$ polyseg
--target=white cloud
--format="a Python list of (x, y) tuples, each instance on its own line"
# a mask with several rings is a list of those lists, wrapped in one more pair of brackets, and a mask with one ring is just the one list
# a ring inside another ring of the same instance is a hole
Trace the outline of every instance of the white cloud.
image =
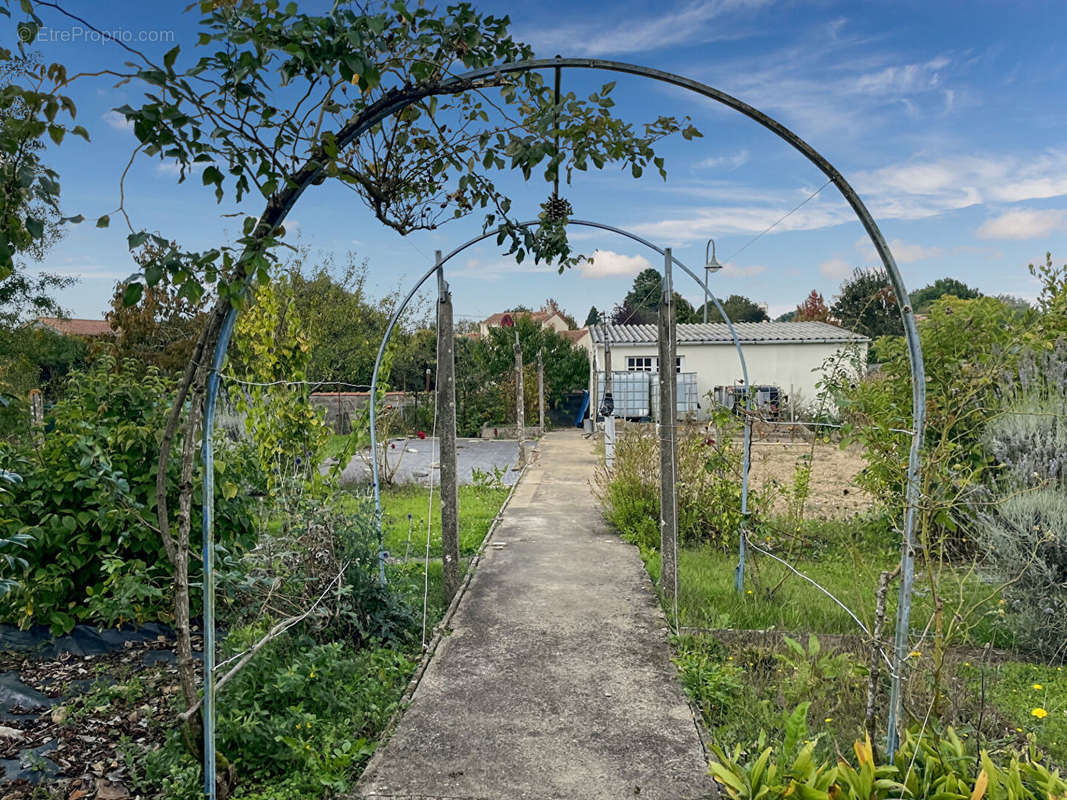
[(738, 233), (757, 234), (766, 231), (774, 222), (774, 232), (820, 229), (848, 222), (856, 218), (850, 208), (837, 198), (825, 199), (821, 195), (792, 213), (788, 213), (797, 204), (759, 205), (754, 204), (710, 206), (688, 209), (686, 214), (675, 217), (668, 217), (652, 222), (638, 223), (630, 226), (632, 230), (661, 244), (676, 244), (705, 240), (711, 235)]
[[(1067, 195), (1067, 151), (1049, 150), (1037, 155), (992, 154), (960, 155), (930, 160), (911, 160), (855, 174), (853, 184), (877, 220), (918, 220), (977, 205), (1019, 202)], [(830, 187), (782, 220), (782, 216), (811, 194), (810, 186), (773, 192), (721, 181), (672, 186), (682, 197), (700, 197), (713, 202), (701, 206), (688, 205), (674, 217), (668, 210), (661, 219), (632, 225), (631, 229), (660, 243), (679, 244), (727, 233), (758, 234), (780, 219), (772, 232), (821, 229), (856, 221), (855, 214)], [(1005, 228), (987, 223), (980, 234), (989, 238), (1024, 238), (1042, 235), (1060, 226), (1058, 212), (1039, 212), (1046, 216), (1014, 220), (1015, 232), (1009, 237), (994, 233)], [(896, 241), (892, 245), (899, 262), (906, 263), (943, 255), (941, 249)]]
[(1031, 239), (1041, 237), (1055, 231), (1067, 228), (1067, 210), (1053, 209), (1042, 210), (1030, 209), (1020, 209), (1005, 213), (997, 217), (988, 220), (979, 227), (977, 234), (980, 238), (991, 239)]
[(848, 276), (852, 270), (852, 266), (843, 259), (837, 257), (824, 261), (819, 266), (820, 272), (826, 277), (834, 279), (842, 279)]
[(880, 70), (860, 75), (855, 79), (851, 87), (851, 92), (870, 95), (894, 95), (925, 91), (938, 88), (942, 81), (941, 72), (952, 63), (947, 57), (941, 56), (924, 63), (914, 63), (888, 66)]
[(65, 277), (69, 277), (81, 280), (106, 280), (111, 281), (124, 280), (130, 276), (130, 272), (121, 273), (104, 269), (97, 269), (91, 267), (82, 269), (48, 270), (48, 273)]
[(697, 162), (694, 166), (698, 168), (722, 168), (728, 171), (737, 169), (745, 164), (749, 161), (750, 155), (748, 149), (742, 149), (736, 153), (729, 155), (717, 157), (710, 157)]
[(591, 257), (592, 261), (583, 262), (580, 267), (582, 277), (596, 279), (622, 276), (627, 277), (632, 276), (652, 266), (648, 259), (642, 256), (628, 256), (613, 251), (596, 249)]
[(1067, 195), (1067, 151), (1050, 150), (1036, 155), (985, 154), (949, 156), (941, 159), (900, 163), (856, 174), (854, 184), (860, 193), (871, 198), (872, 211), (881, 216), (903, 219), (917, 219), (948, 211), (986, 203), (1012, 203)]
[(767, 270), (766, 265), (756, 265), (740, 266), (730, 263), (724, 265), (720, 273), (725, 276), (742, 278), (745, 277), (752, 277), (761, 274)]
[[(784, 121), (803, 136), (824, 135), (837, 139), (862, 137), (892, 120), (899, 123), (902, 107), (909, 118), (938, 117), (963, 105), (964, 89), (959, 85), (966, 75), (969, 64), (968, 58), (947, 52), (924, 60), (908, 60), (896, 52), (878, 47), (878, 41), (865, 34), (848, 32), (846, 21), (837, 19), (798, 32), (798, 43), (772, 50), (763, 48), (733, 59), (714, 59), (700, 77)], [(818, 41), (819, 47), (811, 47), (810, 41)]]
[[(155, 171), (157, 174), (176, 177), (180, 175), (181, 171), (181, 163), (175, 160), (164, 160), (156, 164)], [(203, 162), (196, 162), (187, 166), (186, 171), (186, 175), (195, 174), (203, 170), (208, 165)]]
[[(889, 242), (890, 249), (898, 264), (905, 264), (932, 258), (938, 257), (944, 254), (943, 249), (935, 246), (928, 247), (918, 244), (910, 243), (900, 239), (895, 239)], [(863, 255), (866, 261), (874, 263), (879, 262), (880, 260), (869, 238), (865, 236), (856, 241), (856, 247)]]
[(758, 9), (769, 4), (770, 0), (696, 0), (674, 11), (656, 9), (656, 14), (636, 19), (624, 14), (614, 17), (619, 21), (614, 24), (605, 24), (603, 20), (596, 22), (521, 31), (517, 38), (532, 43), (539, 51), (594, 56), (648, 51), (690, 43), (718, 41), (738, 38), (739, 34), (720, 22), (721, 18)]
[(131, 130), (133, 126), (122, 114), (114, 110), (110, 110), (102, 115), (102, 120), (110, 127), (117, 130)]

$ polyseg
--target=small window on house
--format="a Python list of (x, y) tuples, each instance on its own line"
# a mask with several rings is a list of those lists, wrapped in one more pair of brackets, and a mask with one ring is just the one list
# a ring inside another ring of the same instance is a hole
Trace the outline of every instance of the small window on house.
[(656, 370), (656, 366), (657, 358), (649, 356), (629, 356), (627, 359), (627, 371), (635, 371), (652, 372)]

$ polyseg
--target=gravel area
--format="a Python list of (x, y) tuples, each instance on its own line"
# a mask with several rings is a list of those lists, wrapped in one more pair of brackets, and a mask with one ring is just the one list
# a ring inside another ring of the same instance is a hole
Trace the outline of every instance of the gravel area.
[[(519, 473), (514, 468), (517, 462), (517, 442), (513, 440), (486, 440), (475, 438), (462, 438), (457, 441), (457, 465), (459, 484), (472, 485), (475, 469), (492, 476), (499, 469), (504, 485), (514, 485)], [(435, 485), (439, 482), (439, 441), (433, 438), (420, 439), (414, 437), (390, 440), (388, 463), (397, 465), (393, 483), (426, 483), (432, 473)], [(342, 473), (342, 483), (349, 484), (369, 483), (370, 477), (369, 450), (353, 457)], [(534, 442), (527, 442), (528, 453)]]

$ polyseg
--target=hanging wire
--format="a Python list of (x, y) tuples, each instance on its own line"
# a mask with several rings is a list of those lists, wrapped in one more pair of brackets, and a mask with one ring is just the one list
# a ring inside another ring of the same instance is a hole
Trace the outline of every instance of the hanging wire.
[[(679, 568), (680, 555), (677, 507), (677, 424), (670, 433), (672, 483), (675, 493), (675, 497), (672, 503), (673, 559), (673, 592), (672, 605), (675, 634), (680, 632), (679, 609)], [(671, 313), (668, 318), (668, 351), (670, 363), (666, 366), (674, 377), (668, 381), (668, 392), (670, 400), (670, 418), (675, 420), (677, 413), (677, 369), (676, 365), (677, 335), (677, 327), (675, 316), (672, 265), (672, 260), (668, 257), (665, 264), (667, 275), (667, 296), (665, 300)], [(667, 409), (661, 409), (661, 423)], [(660, 370), (665, 368), (661, 363)]]
[[(428, 575), (430, 556), (430, 548), (433, 508), (433, 498), (434, 476), (433, 464), (440, 462), (435, 460), (435, 449), (438, 453), (436, 458), (439, 459), (439, 443), (436, 436), (439, 403), (435, 402), (433, 420), (431, 431), (431, 458), (428, 473), (429, 492), (427, 522), (427, 528), (424, 565), (424, 575), (422, 621), (422, 646), (425, 651), (427, 642), (426, 636), (428, 609), (428, 598), (429, 586)], [(440, 318), (440, 303), (439, 301), (436, 322), (437, 341), (439, 341), (441, 333)], [(442, 557), (443, 555), (443, 517), (442, 519)]]
[(825, 188), (833, 182), (829, 179), (805, 199), (769, 226), (723, 260), (725, 262), (730, 261), (776, 227), (782, 222), (813, 199)]
[(225, 380), (239, 385), (265, 387), (278, 386), (309, 386), (313, 387), (326, 386), (339, 386), (367, 391), (371, 389), (370, 385), (348, 383), (340, 381), (328, 380), (280, 380), (268, 382), (257, 382), (244, 380), (229, 374), (221, 374), (220, 377)]

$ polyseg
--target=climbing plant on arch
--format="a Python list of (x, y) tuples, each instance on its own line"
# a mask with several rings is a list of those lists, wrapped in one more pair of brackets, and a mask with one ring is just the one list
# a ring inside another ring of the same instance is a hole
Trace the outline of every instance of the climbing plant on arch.
[[(266, 278), (273, 251), (283, 243), (285, 220), (304, 192), (330, 178), (356, 191), (380, 221), (404, 233), (485, 208), (487, 229), (495, 227), (517, 257), (557, 258), (563, 267), (576, 262), (561, 224), (522, 227), (510, 218), (511, 202), (489, 179), (489, 170), (513, 167), (527, 177), (543, 164), (549, 174), (622, 163), (637, 177), (646, 168), (665, 169), (653, 146), (664, 136), (677, 132), (693, 137), (695, 129), (670, 117), (657, 119), (639, 131), (611, 115), (610, 84), (584, 101), (569, 94), (557, 104), (539, 75), (542, 70), (593, 69), (645, 77), (682, 88), (738, 111), (788, 142), (833, 182), (866, 229), (902, 304), (909, 296), (884, 238), (856, 192), (829, 162), (786, 127), (738, 99), (697, 81), (646, 67), (591, 59), (532, 60), (532, 51), (507, 36), (507, 20), (477, 15), (468, 5), (455, 6), (446, 19), (396, 2), (373, 14), (339, 4), (328, 15), (311, 16), (272, 0), (262, 3), (200, 3), (205, 16), (200, 45), (216, 49), (179, 72), (179, 47), (170, 49), (159, 64), (123, 42), (133, 60), (126, 70), (104, 73), (151, 86), (146, 104), (119, 108), (139, 140), (138, 151), (177, 162), (182, 178), (195, 173), (219, 198), (263, 195), (262, 213), (244, 218), (241, 236), (234, 245), (196, 253), (179, 251), (166, 238), (135, 229), (124, 205), (96, 220), (100, 228), (121, 217), (129, 224), (131, 249), (153, 241), (161, 254), (127, 282), (127, 299), (134, 303), (146, 284), (155, 284), (165, 272), (192, 298), (212, 287), (218, 296), (186, 369), (160, 447), (163, 464), (179, 441), (183, 454), (182, 482), (187, 485), (195, 467), (196, 433), (202, 422), (206, 509), (203, 554), (208, 575), (211, 568), (211, 424), (218, 378), (237, 312), (252, 281)], [(924, 400), (922, 361), (912, 309), (901, 308), (911, 359), (913, 386), (913, 421), (902, 551), (903, 571), (895, 648), (898, 660), (906, 656)], [(174, 515), (159, 490), (158, 524), (181, 585), (189, 534), (188, 494)], [(199, 702), (188, 638), (188, 595), (176, 597), (182, 689), (190, 708)], [(28, 15), (19, 37), (31, 41), (44, 13), (57, 13), (91, 26), (55, 2), (23, 2)], [(215, 752), (205, 730), (206, 792), (214, 797)], [(497, 106), (485, 92), (499, 88), (505, 109), (497, 127), (479, 125)], [(212, 681), (205, 682), (204, 720), (213, 716)], [(292, 96), (292, 105), (281, 109), (271, 100), (274, 92)], [(208, 629), (205, 663), (210, 676), (213, 629)], [(206, 581), (205, 605), (210, 607), (213, 587)], [(56, 78), (57, 87), (79, 77), (63, 75)], [(448, 125), (456, 118), (471, 123), (457, 129)], [(398, 180), (411, 167), (414, 179)], [(897, 713), (898, 691), (890, 706)]]

